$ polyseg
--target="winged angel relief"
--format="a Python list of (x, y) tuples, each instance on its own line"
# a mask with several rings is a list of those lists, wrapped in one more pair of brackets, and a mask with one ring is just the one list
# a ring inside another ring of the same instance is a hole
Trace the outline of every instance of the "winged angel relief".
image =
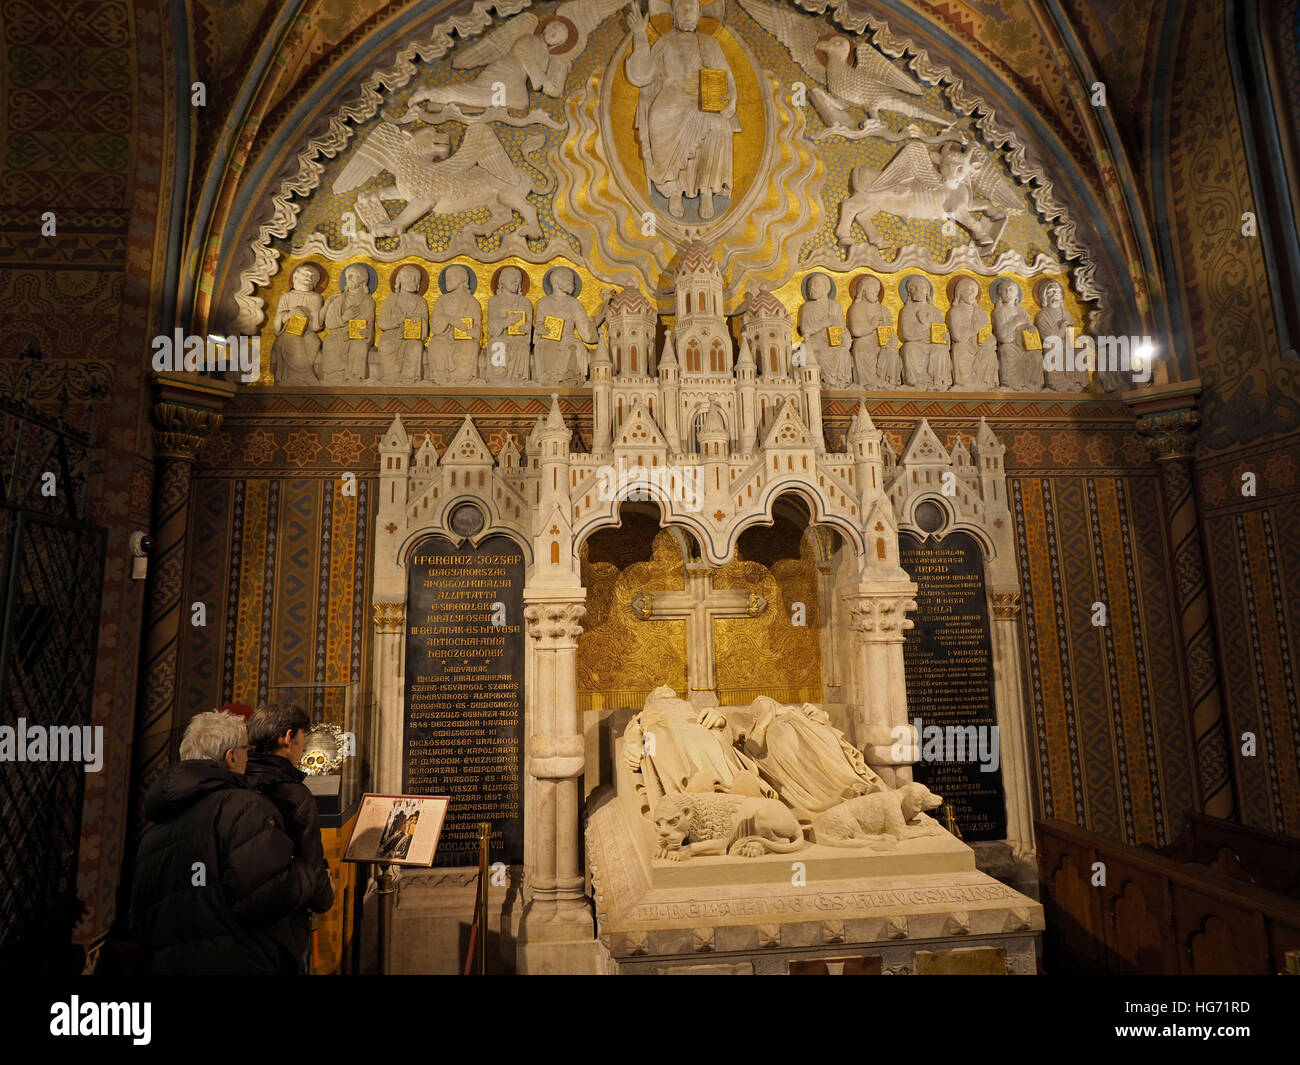
[[(626, 0), (570, 0), (545, 17), (526, 12), (510, 19), (477, 42), (458, 50), (452, 64), (459, 70), (482, 66), (483, 70), (471, 81), (435, 87), (412, 95), (411, 104), (426, 103), (439, 121), (452, 117), (464, 121), (473, 114), (495, 120), (507, 120), (502, 111), (518, 114), (527, 109), (529, 86), (555, 99), (563, 98), (565, 83), (573, 60), (582, 52), (593, 29), (625, 4)], [(529, 120), (545, 120), (545, 112), (534, 111)]]

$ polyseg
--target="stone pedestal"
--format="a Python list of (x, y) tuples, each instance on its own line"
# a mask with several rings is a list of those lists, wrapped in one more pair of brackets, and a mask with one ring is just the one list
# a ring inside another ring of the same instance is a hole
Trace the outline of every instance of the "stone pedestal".
[(611, 973), (788, 973), (791, 961), (825, 958), (879, 958), (883, 973), (915, 973), (918, 954), (974, 947), (1001, 948), (1008, 973), (1034, 974), (1044, 911), (1037, 902), (976, 870), (973, 850), (947, 834), (903, 840), (890, 850), (862, 850), (809, 844), (798, 851), (755, 858), (693, 857), (679, 863), (652, 858), (655, 829), (642, 813), (633, 773), (619, 763), (614, 784), (592, 795), (586, 834), (588, 861), (596, 902), (598, 938)]
[(861, 582), (844, 596), (852, 635), (853, 657), (858, 697), (858, 716), (850, 733), (861, 747), (868, 763), (890, 787), (897, 787), (912, 780), (912, 740), (900, 745), (896, 728), (908, 727), (903, 648), (906, 631), (913, 626), (906, 613), (915, 608), (916, 585), (909, 582)]
[(1020, 624), (1021, 598), (1019, 591), (991, 591), (989, 596), (991, 609), (991, 637), (995, 690), (994, 694), (1002, 747), (1000, 762), (1006, 802), (1007, 824), (1006, 854), (997, 854), (996, 843), (982, 849), (983, 868), (996, 870), (1001, 879), (1011, 876), (1016, 883), (1036, 884), (1036, 867), (1033, 828), (1033, 783), (1030, 775), (1031, 759)]
[[(460, 975), (463, 970), (477, 894), (477, 866), (452, 868), (403, 869), (398, 876), (396, 897), (394, 901), (387, 972), (391, 974), (421, 974)], [(513, 866), (508, 872), (507, 886), (491, 888), (487, 924), (489, 973), (514, 971), (522, 908), (521, 897), (522, 869)], [(365, 897), (363, 955), (367, 960), (362, 971), (372, 972), (377, 956), (377, 914), (380, 901), (372, 887)]]

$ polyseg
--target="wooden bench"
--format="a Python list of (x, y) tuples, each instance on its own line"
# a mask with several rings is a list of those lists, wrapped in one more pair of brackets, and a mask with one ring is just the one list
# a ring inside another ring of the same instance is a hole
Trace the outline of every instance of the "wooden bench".
[[(1271, 974), (1286, 969), (1286, 952), (1300, 949), (1300, 899), (1281, 893), (1294, 884), (1294, 869), (1288, 864), (1294, 841), (1234, 825), (1203, 817), (1176, 846), (1176, 854), (1121, 844), (1090, 831), (1059, 821), (1035, 821), (1039, 875), (1045, 912), (1044, 969), (1049, 973), (1128, 974)], [(1182, 860), (1189, 854), (1205, 859), (1204, 864)]]

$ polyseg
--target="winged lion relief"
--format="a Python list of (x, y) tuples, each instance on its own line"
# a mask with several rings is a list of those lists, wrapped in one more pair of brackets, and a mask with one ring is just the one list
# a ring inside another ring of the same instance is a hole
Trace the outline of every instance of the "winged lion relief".
[[(489, 124), (470, 124), (459, 147), (453, 152), (449, 135), (430, 125), (412, 133), (402, 125), (420, 120), (421, 112), (413, 106), (396, 122), (385, 119), (366, 138), (332, 184), (332, 191), (337, 195), (356, 189), (387, 170), (395, 179), (394, 185), (362, 190), (356, 197), (356, 213), (376, 238), (400, 236), (428, 213), (451, 214), (487, 205), (491, 214), (485, 222), (467, 228), (475, 236), (487, 235), (510, 223), (516, 211), (523, 221), (516, 233), (525, 238), (538, 239), (543, 235), (535, 206), (527, 199), (530, 193), (542, 194), (550, 189), (516, 166)], [(526, 138), (522, 150), (526, 157), (543, 146), (546, 136), (537, 131)], [(392, 218), (383, 203), (396, 200), (407, 204)]]

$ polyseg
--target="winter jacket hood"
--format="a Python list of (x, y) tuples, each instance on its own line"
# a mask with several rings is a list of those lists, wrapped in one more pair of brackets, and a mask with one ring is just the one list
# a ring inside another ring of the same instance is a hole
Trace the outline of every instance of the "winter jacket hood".
[(267, 754), (254, 751), (250, 753), (246, 776), (249, 783), (261, 790), (265, 790), (263, 782), (284, 782), (301, 784), (305, 779), (307, 774), (293, 765), (288, 758), (275, 754)]
[(211, 793), (235, 787), (248, 787), (247, 783), (230, 770), (205, 760), (187, 760), (179, 763), (168, 773), (157, 780), (147, 793), (143, 805), (144, 816), (150, 823), (165, 823), (179, 816), (192, 805)]

